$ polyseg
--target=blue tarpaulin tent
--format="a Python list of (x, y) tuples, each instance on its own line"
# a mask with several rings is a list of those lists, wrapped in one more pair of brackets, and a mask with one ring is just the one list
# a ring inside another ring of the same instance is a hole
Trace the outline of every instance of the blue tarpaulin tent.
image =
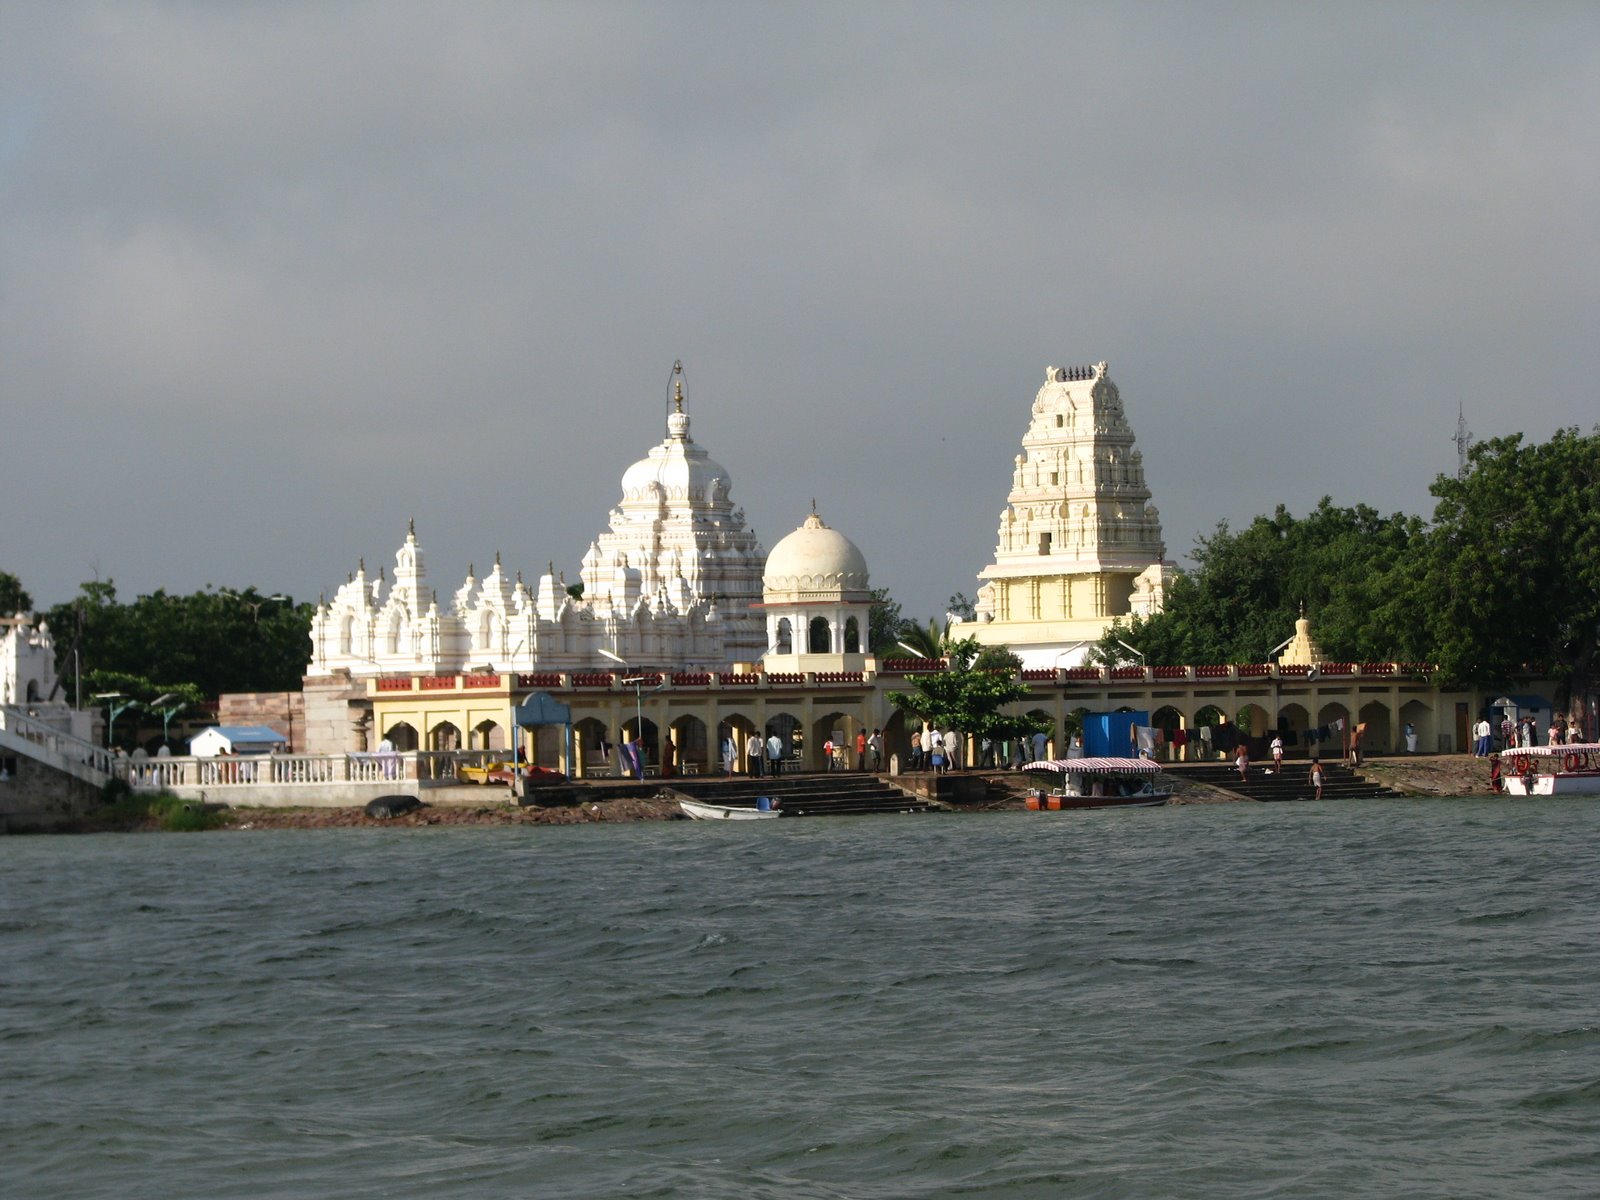
[(1096, 757), (1136, 758), (1138, 753), (1132, 734), (1133, 725), (1150, 726), (1149, 711), (1121, 711), (1108, 713), (1088, 713), (1083, 716), (1083, 730), (1084, 752), (1086, 756)]

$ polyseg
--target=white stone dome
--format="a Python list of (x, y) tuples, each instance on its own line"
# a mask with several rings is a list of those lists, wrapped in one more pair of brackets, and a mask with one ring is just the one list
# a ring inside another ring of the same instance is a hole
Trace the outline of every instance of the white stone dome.
[(624, 499), (638, 498), (646, 494), (653, 485), (658, 485), (666, 497), (701, 500), (713, 499), (712, 490), (717, 480), (722, 480), (720, 491), (726, 494), (729, 489), (729, 472), (697, 445), (689, 441), (670, 438), (649, 450), (646, 457), (632, 464), (623, 475), (621, 484)]
[(823, 593), (849, 599), (870, 598), (869, 575), (866, 561), (860, 550), (848, 537), (829, 527), (814, 511), (800, 527), (779, 541), (768, 555), (763, 576), (763, 589), (769, 598), (774, 594)]

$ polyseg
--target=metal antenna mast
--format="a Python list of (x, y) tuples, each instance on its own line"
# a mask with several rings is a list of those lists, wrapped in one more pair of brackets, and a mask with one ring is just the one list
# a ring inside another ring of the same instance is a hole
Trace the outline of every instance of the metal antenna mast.
[(1468, 464), (1468, 454), (1472, 441), (1472, 433), (1467, 426), (1464, 415), (1464, 408), (1458, 404), (1458, 421), (1455, 435), (1452, 440), (1456, 443), (1458, 454), (1458, 479), (1463, 479), (1467, 476)]

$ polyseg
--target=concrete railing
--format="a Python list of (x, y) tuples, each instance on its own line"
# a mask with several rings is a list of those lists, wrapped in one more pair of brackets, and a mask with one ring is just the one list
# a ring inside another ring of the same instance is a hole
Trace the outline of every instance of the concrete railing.
[(255, 755), (204, 757), (161, 757), (117, 760), (114, 770), (139, 792), (194, 787), (214, 788), (297, 787), (321, 787), (331, 784), (396, 782), (435, 778), (418, 759), (435, 757), (408, 753), (351, 753), (336, 755)]

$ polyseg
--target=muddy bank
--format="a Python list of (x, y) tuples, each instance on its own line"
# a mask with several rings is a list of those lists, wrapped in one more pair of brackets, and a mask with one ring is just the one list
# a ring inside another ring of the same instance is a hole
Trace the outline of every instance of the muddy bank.
[(686, 819), (673, 798), (615, 798), (599, 799), (565, 807), (520, 807), (511, 803), (472, 805), (425, 805), (408, 813), (385, 819), (368, 817), (362, 808), (233, 808), (224, 810), (224, 828), (238, 830), (335, 828), (342, 827), (388, 827), (527, 825), (562, 825)]
[(1408, 756), (1401, 755), (1366, 759), (1358, 771), (1374, 781), (1412, 796), (1492, 796), (1489, 784), (1489, 762), (1467, 755)]

